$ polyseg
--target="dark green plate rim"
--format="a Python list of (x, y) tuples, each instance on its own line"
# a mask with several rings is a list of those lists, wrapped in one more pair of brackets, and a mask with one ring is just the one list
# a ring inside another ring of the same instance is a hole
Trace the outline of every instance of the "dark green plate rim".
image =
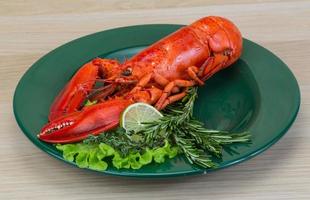
[[(168, 32), (172, 32), (183, 25), (169, 24), (151, 24), (149, 25), (141, 25), (124, 27), (107, 30), (82, 37), (67, 43), (53, 50), (41, 58), (28, 69), (19, 82), (14, 93), (13, 106), (14, 114), (17, 122), (22, 131), (28, 138), (31, 141), (39, 148), (49, 154), (63, 161), (76, 166), (74, 163), (66, 161), (52, 150), (41, 143), (37, 138), (32, 136), (32, 134), (27, 131), (18, 115), (17, 105), (17, 97), (25, 82), (25, 78), (27, 75), (32, 73), (46, 57), (70, 45), (78, 45), (106, 33), (112, 34), (125, 30), (129, 30), (136, 33), (140, 32), (160, 35), (161, 38)], [(276, 56), (271, 52), (257, 44), (246, 39), (244, 39), (244, 52), (242, 57), (248, 56), (246, 51), (248, 48), (260, 51), (266, 56), (266, 59), (272, 59), (275, 63), (281, 67), (279, 69), (282, 77), (286, 81), (285, 85), (289, 85), (291, 89), (290, 92), (293, 99), (291, 105), (292, 111), (286, 124), (277, 134), (266, 143), (258, 148), (251, 151), (240, 158), (228, 163), (221, 164), (217, 169), (207, 170), (207, 172), (213, 171), (231, 166), (249, 159), (259, 154), (274, 144), (285, 134), (296, 118), (300, 104), (300, 90), (296, 79), (285, 63), (284, 63)], [(133, 171), (131, 172), (120, 172), (106, 171), (101, 173), (113, 175), (136, 177), (168, 177), (184, 175), (200, 174), (206, 172), (205, 170), (197, 168), (191, 170), (178, 172), (160, 173), (137, 173)], [(268, 71), (264, 73), (263, 69), (250, 69), (254, 75), (257, 82), (258, 86), (263, 86), (267, 92), (260, 90), (262, 96), (271, 94), (272, 85), (265, 83), (266, 79), (272, 82), (272, 78), (278, 74), (269, 74)], [(251, 62), (257, 62), (253, 56)], [(162, 29), (165, 34), (160, 34)], [(250, 67), (252, 65), (248, 63)]]

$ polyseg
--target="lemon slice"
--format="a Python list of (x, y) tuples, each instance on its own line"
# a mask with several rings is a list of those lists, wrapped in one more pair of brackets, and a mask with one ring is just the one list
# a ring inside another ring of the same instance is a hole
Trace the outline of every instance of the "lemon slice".
[(120, 123), (123, 128), (127, 131), (132, 131), (137, 132), (144, 129), (144, 122), (152, 122), (164, 116), (157, 110), (157, 109), (150, 105), (145, 103), (135, 103), (126, 108), (121, 117), (121, 121)]

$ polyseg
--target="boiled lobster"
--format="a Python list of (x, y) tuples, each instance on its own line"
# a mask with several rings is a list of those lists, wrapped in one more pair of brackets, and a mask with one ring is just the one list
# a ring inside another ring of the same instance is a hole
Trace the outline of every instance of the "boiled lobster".
[[(240, 32), (234, 24), (225, 18), (214, 16), (210, 16), (201, 19), (188, 26), (182, 28), (157, 42), (123, 63), (120, 63), (116, 60), (96, 58), (80, 68), (77, 72), (56, 98), (51, 107), (49, 117), (49, 123), (42, 128), (41, 133), (37, 135), (41, 140), (52, 143), (67, 143), (80, 141), (86, 138), (90, 134), (95, 135), (114, 128), (118, 125), (121, 113), (127, 106), (136, 102), (144, 102), (153, 105), (159, 110), (163, 109), (168, 105), (183, 98), (186, 94), (187, 88), (197, 85), (203, 85), (205, 80), (220, 70), (226, 68), (234, 62), (240, 57), (242, 50), (242, 38)], [(99, 103), (85, 107), (81, 106), (86, 99), (97, 100)], [(95, 82), (103, 82), (103, 86), (94, 89)]]

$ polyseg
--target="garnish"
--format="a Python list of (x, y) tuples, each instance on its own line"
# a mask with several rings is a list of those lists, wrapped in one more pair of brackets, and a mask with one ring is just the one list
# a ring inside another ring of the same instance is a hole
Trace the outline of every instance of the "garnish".
[(153, 161), (157, 163), (164, 163), (166, 158), (172, 158), (176, 156), (178, 152), (178, 147), (172, 147), (167, 140), (166, 140), (163, 146), (151, 149), (146, 148), (143, 153), (135, 152), (131, 152), (124, 156), (119, 153), (116, 149), (111, 146), (101, 142), (99, 143), (80, 143), (72, 144), (56, 145), (57, 149), (63, 152), (63, 156), (65, 160), (76, 163), (80, 168), (88, 168), (100, 171), (103, 171), (107, 169), (108, 165), (107, 161), (110, 159), (114, 167), (118, 169), (124, 168), (129, 169), (138, 169), (145, 165), (149, 164)]
[(157, 110), (157, 109), (150, 105), (145, 103), (136, 103), (127, 107), (123, 112), (121, 116), (120, 125), (122, 127), (127, 131), (137, 131), (145, 129), (143, 123), (148, 122), (152, 122), (164, 116)]
[(181, 101), (168, 106), (163, 112), (163, 117), (156, 118), (156, 121), (143, 122), (140, 127), (127, 130), (120, 127), (114, 130), (95, 136), (90, 136), (81, 143), (73, 144), (57, 145), (57, 148), (62, 151), (65, 159), (72, 162), (74, 161), (80, 167), (87, 167), (98, 170), (105, 170), (108, 166), (105, 158), (110, 158), (114, 167), (119, 168), (127, 168), (138, 169), (147, 164), (151, 163), (153, 160), (158, 163), (164, 162), (166, 157), (173, 158), (179, 153), (184, 155), (188, 162), (199, 166), (203, 168), (214, 168), (218, 166), (213, 160), (214, 157), (221, 159), (224, 145), (235, 143), (246, 143), (250, 141), (250, 136), (248, 132), (238, 133), (230, 133), (226, 131), (212, 130), (205, 128), (204, 124), (193, 118), (193, 113), (194, 103), (197, 97), (197, 88), (190, 88), (187, 95)]

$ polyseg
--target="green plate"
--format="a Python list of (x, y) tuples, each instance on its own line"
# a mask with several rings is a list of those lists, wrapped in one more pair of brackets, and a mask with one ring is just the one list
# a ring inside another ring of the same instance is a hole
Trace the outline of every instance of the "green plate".
[[(252, 135), (252, 143), (247, 145), (235, 145), (224, 152), (222, 160), (218, 160), (219, 169), (224, 168), (248, 159), (262, 152), (280, 139), (292, 124), (297, 114), (300, 103), (300, 94), (297, 82), (290, 70), (279, 58), (264, 48), (244, 38), (244, 51), (242, 57), (231, 67), (218, 73), (206, 82), (205, 86), (200, 88), (198, 101), (195, 106), (195, 115), (209, 127), (215, 129), (238, 131), (249, 130)], [(66, 162), (59, 151), (53, 146), (37, 139), (36, 135), (47, 121), (50, 104), (61, 89), (80, 66), (96, 57), (116, 58), (122, 60), (129, 57), (168, 34), (178, 29), (182, 25), (140, 25), (107, 30), (74, 40), (50, 52), (35, 63), (24, 75), (16, 88), (13, 105), (15, 116), (19, 126), (27, 137), (39, 148), (51, 155)], [(112, 167), (101, 173), (124, 176), (149, 177), (159, 177), (198, 174), (206, 171), (187, 163), (183, 157), (179, 156), (162, 164), (152, 164), (137, 170), (118, 170)]]

